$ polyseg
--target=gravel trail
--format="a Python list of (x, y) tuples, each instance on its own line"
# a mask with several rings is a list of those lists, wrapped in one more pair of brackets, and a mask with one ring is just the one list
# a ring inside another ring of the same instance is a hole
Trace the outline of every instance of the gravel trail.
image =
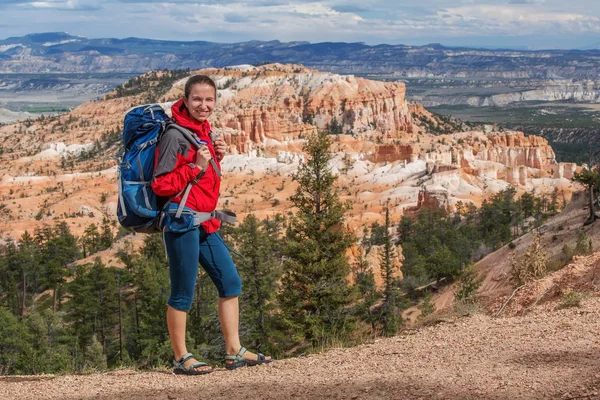
[(22, 376), (0, 377), (0, 399), (128, 399), (310, 399), (600, 399), (600, 296), (587, 298), (581, 307), (559, 310), (543, 307), (524, 316), (495, 318), (479, 314), (408, 332), (402, 335), (347, 349), (334, 349), (317, 355), (277, 361), (272, 364), (230, 371), (222, 369), (205, 376), (179, 376), (166, 372), (141, 372), (122, 370), (99, 374), (55, 376)]

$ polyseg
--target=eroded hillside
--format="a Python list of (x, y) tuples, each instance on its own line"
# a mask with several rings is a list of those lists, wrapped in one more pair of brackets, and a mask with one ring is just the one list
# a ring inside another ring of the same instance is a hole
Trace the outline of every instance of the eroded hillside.
[[(522, 191), (550, 194), (556, 187), (567, 201), (576, 188), (570, 180), (577, 167), (573, 164), (556, 163), (553, 150), (544, 139), (515, 132), (489, 132), (466, 130), (465, 126), (436, 118), (420, 105), (406, 101), (404, 84), (380, 82), (316, 71), (297, 65), (270, 64), (258, 67), (244, 66), (198, 71), (213, 76), (220, 89), (218, 109), (212, 120), (214, 128), (224, 134), (231, 154), (223, 161), (224, 175), (220, 206), (231, 209), (243, 217), (251, 211), (260, 217), (289, 211), (288, 198), (295, 188), (291, 176), (301, 160), (303, 138), (317, 129), (325, 129), (335, 134), (333, 150), (335, 155), (331, 168), (338, 173), (342, 198), (353, 204), (347, 220), (352, 228), (382, 219), (381, 209), (389, 199), (395, 219), (409, 209), (413, 211), (430, 203), (452, 208), (459, 201), (478, 204), (487, 196), (511, 185)], [(17, 238), (25, 231), (55, 221), (66, 221), (77, 235), (92, 222), (99, 223), (104, 216), (113, 219), (116, 206), (116, 155), (123, 115), (129, 108), (157, 95), (141, 91), (132, 95), (85, 103), (66, 115), (0, 126), (2, 219), (0, 223), (3, 238), (10, 236)], [(171, 84), (159, 98), (166, 108), (181, 95), (186, 77)], [(156, 74), (148, 74), (139, 79), (159, 79)]]

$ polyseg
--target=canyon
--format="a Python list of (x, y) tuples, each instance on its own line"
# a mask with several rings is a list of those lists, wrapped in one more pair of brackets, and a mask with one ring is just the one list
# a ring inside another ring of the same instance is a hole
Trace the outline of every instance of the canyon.
[[(229, 146), (229, 154), (223, 161), (224, 174), (220, 206), (235, 211), (242, 219), (251, 212), (262, 218), (278, 213), (287, 214), (290, 210), (289, 198), (296, 186), (291, 177), (303, 158), (302, 144), (306, 136), (320, 129), (339, 128), (333, 137), (331, 169), (338, 175), (341, 200), (348, 200), (352, 206), (347, 219), (348, 227), (358, 232), (367, 224), (383, 221), (383, 208), (388, 202), (393, 220), (397, 221), (404, 212), (426, 206), (434, 200), (451, 210), (458, 202), (479, 204), (492, 194), (513, 185), (518, 191), (549, 195), (556, 188), (567, 202), (572, 193), (581, 188), (571, 180), (578, 167), (572, 163), (556, 163), (554, 152), (545, 139), (513, 131), (456, 131), (417, 103), (406, 101), (406, 86), (400, 82), (384, 82), (314, 70), (300, 65), (269, 64), (257, 67), (249, 65), (197, 71), (212, 76), (219, 88), (219, 105), (212, 119), (213, 129), (222, 133)], [(117, 158), (123, 114), (133, 105), (142, 104), (144, 93), (131, 96), (102, 99), (84, 103), (67, 114), (0, 126), (1, 149), (0, 192), (2, 207), (0, 230), (2, 239), (19, 238), (23, 231), (64, 220), (77, 235), (92, 223), (100, 224), (105, 217), (114, 221), (117, 201), (116, 178)], [(159, 99), (166, 110), (183, 92), (185, 78), (176, 82)], [(448, 134), (430, 133), (432, 125)]]

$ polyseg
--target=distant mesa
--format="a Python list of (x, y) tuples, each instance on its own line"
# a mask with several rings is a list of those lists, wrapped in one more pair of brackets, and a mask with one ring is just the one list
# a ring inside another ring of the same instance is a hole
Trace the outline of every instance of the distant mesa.
[(39, 43), (56, 42), (73, 39), (78, 40), (87, 40), (87, 38), (79, 36), (73, 36), (65, 32), (50, 32), (46, 33), (37, 33), (29, 34), (25, 36), (31, 43)]
[(313, 43), (306, 42), (254, 41), (235, 43), (218, 43), (203, 41), (175, 41), (134, 38), (119, 39), (111, 38), (90, 39), (61, 32), (33, 33), (33, 34), (0, 40), (0, 48), (18, 44), (35, 51), (23, 51), (0, 58), (0, 73), (32, 73), (53, 72), (76, 73), (142, 73), (155, 69), (194, 69), (248, 64), (253, 65), (269, 62), (302, 64), (319, 70), (340, 73), (383, 74), (392, 77), (456, 77), (540, 79), (597, 79), (599, 73), (597, 63), (600, 52), (592, 50), (585, 52), (570, 50), (537, 51), (511, 50), (511, 57), (507, 59), (505, 50), (497, 50), (447, 46), (437, 43), (420, 46), (382, 44), (373, 46), (362, 43), (329, 42)]

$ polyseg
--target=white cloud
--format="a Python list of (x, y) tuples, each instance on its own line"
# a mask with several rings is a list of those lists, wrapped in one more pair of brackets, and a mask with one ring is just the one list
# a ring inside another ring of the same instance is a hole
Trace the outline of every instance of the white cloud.
[(474, 5), (450, 8), (438, 13), (437, 17), (431, 22), (453, 27), (453, 31), (458, 34), (476, 34), (485, 32), (492, 34), (516, 36), (535, 33), (546, 34), (556, 34), (562, 32), (576, 32), (581, 33), (600, 32), (600, 17), (564, 11), (553, 11), (530, 5), (514, 5), (510, 6), (488, 5)]
[[(33, 2), (25, 0), (0, 0), (3, 16), (7, 15), (0, 29), (0, 37), (47, 31), (67, 31), (87, 37), (125, 37), (130, 36), (185, 40), (209, 40), (223, 42), (278, 39), (284, 41), (308, 40), (313, 42), (332, 41), (362, 41), (373, 44), (390, 43), (421, 44), (425, 41), (445, 42), (453, 38), (488, 38), (495, 41), (527, 35), (529, 40), (542, 42), (549, 37), (589, 37), (600, 32), (600, 7), (597, 0), (460, 0), (327, 0), (323, 1), (301, 0), (232, 0), (167, 0), (46, 0)], [(31, 20), (43, 21), (32, 27)]]
[(340, 12), (336, 11), (329, 7), (323, 4), (306, 4), (286, 5), (273, 8), (275, 10), (279, 9), (282, 12), (291, 12), (315, 16), (336, 16), (341, 14)]
[[(299, 40), (322, 41), (335, 37), (343, 41), (342, 35), (349, 29), (355, 29), (356, 24), (363, 22), (363, 18), (353, 13), (342, 13), (322, 4), (313, 3), (309, 4), (280, 4), (266, 5), (257, 10), (254, 5), (243, 3), (235, 4), (221, 4), (197, 6), (190, 5), (184, 9), (176, 8), (166, 8), (162, 5), (158, 6), (164, 11), (168, 10), (172, 19), (178, 22), (183, 15), (192, 16), (199, 21), (210, 19), (211, 25), (199, 24), (181, 24), (176, 28), (183, 32), (201, 34), (207, 30), (218, 32), (228, 31), (242, 35), (247, 39), (262, 39)], [(327, 39), (322, 35), (327, 32)], [(331, 35), (332, 30), (336, 32)]]
[(21, 3), (21, 6), (34, 8), (35, 9), (48, 9), (71, 10), (97, 10), (101, 8), (101, 2), (98, 0), (57, 0), (52, 0), (48, 1), (37, 1), (25, 3)]

